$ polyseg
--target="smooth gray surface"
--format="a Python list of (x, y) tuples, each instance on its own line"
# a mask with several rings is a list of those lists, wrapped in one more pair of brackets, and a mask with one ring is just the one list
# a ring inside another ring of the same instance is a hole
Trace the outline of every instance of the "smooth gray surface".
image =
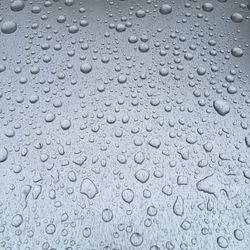
[(250, 33), (250, 8), (246, 1), (213, 0), (209, 1), (188, 1), (85, 0), (40, 1), (0, 0), (0, 182), (0, 249), (7, 249), (143, 249), (155, 250), (162, 249), (220, 249), (245, 250), (250, 248), (250, 87), (249, 79), (250, 59), (249, 47)]

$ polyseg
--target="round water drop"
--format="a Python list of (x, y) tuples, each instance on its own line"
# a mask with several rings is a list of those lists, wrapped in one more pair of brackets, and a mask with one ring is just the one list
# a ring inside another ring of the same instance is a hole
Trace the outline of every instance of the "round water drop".
[(237, 93), (237, 88), (234, 86), (229, 86), (227, 89), (227, 91), (229, 94), (233, 94)]
[(8, 153), (7, 149), (3, 147), (4, 148), (0, 148), (0, 163), (6, 161), (8, 157)]
[(80, 21), (80, 25), (81, 27), (85, 27), (88, 26), (88, 21), (84, 19)]
[(64, 23), (66, 21), (66, 17), (62, 15), (61, 15), (57, 18), (57, 22), (60, 23)]
[(244, 234), (242, 230), (238, 229), (237, 229), (235, 230), (234, 231), (234, 236), (238, 241), (242, 241), (244, 238)]
[(162, 67), (159, 71), (159, 74), (162, 76), (167, 76), (169, 74), (169, 70), (168, 69), (164, 67), (163, 69)]
[(10, 6), (10, 7), (12, 11), (21, 11), (24, 7), (24, 2), (21, 0), (16, 0), (12, 2)]
[(160, 8), (159, 11), (162, 15), (166, 15), (171, 13), (172, 11), (172, 7), (171, 6), (167, 4), (163, 4)]
[(131, 203), (133, 201), (134, 197), (134, 192), (130, 189), (125, 189), (124, 191), (123, 189), (122, 195), (122, 199), (127, 203)]
[(130, 238), (130, 241), (132, 245), (136, 247), (140, 246), (143, 242), (143, 238), (141, 234), (136, 232), (132, 234)]
[(33, 6), (31, 11), (33, 12), (31, 13), (37, 14), (41, 12), (41, 8), (38, 6)]
[(150, 176), (149, 172), (147, 170), (141, 169), (142, 170), (138, 170), (135, 174), (135, 177), (138, 181), (142, 183), (146, 183), (148, 180)]
[(23, 218), (22, 215), (18, 214), (16, 214), (12, 219), (11, 225), (15, 227), (19, 227), (23, 222)]
[(143, 53), (145, 53), (149, 51), (149, 46), (145, 43), (143, 43), (139, 45), (139, 51)]
[(197, 74), (201, 76), (205, 74), (206, 73), (206, 69), (203, 67), (199, 67), (197, 70)]
[(120, 32), (124, 32), (126, 30), (126, 26), (124, 24), (120, 23), (118, 25), (117, 23), (116, 30), (116, 31)]
[(236, 57), (240, 57), (243, 56), (243, 50), (242, 49), (238, 47), (234, 47), (233, 49), (232, 47), (231, 54)]
[(139, 151), (139, 152), (136, 153), (134, 157), (134, 161), (138, 164), (142, 164), (145, 158), (144, 154), (143, 153)]
[(79, 30), (78, 26), (77, 25), (74, 25), (70, 26), (68, 30), (69, 30), (69, 33), (73, 34), (78, 32)]
[(141, 18), (145, 17), (146, 13), (144, 10), (138, 10), (136, 13), (136, 17)]
[(2, 65), (0, 65), (0, 73), (4, 72), (6, 70), (6, 66)]
[(62, 120), (60, 124), (62, 129), (65, 130), (69, 129), (71, 126), (71, 121), (67, 119), (63, 119), (65, 120)]
[(217, 242), (218, 246), (224, 249), (228, 247), (228, 241), (225, 237), (221, 236), (220, 235), (217, 239)]
[(158, 211), (157, 212), (157, 208), (156, 207), (152, 205), (153, 206), (149, 206), (147, 210), (147, 214), (150, 216), (156, 216)]
[(171, 241), (167, 241), (165, 245), (167, 250), (171, 250), (175, 249), (175, 247), (174, 245)]
[(48, 224), (46, 227), (45, 232), (50, 235), (54, 234), (56, 230), (56, 226), (53, 224)]
[(54, 121), (55, 117), (56, 116), (52, 113), (48, 113), (45, 118), (45, 119), (46, 122), (50, 122)]
[(74, 4), (74, 0), (65, 0), (64, 4), (67, 6), (72, 6)]
[(164, 185), (162, 189), (163, 194), (168, 195), (166, 196), (171, 196), (173, 192), (173, 190), (171, 186), (169, 185)]
[(128, 39), (129, 42), (132, 43), (132, 44), (137, 42), (138, 40), (138, 39), (135, 35), (131, 35)]
[(113, 218), (113, 214), (112, 210), (108, 209), (104, 209), (102, 213), (102, 218), (104, 222), (110, 222)]
[(85, 227), (82, 232), (82, 234), (85, 238), (89, 238), (91, 235), (91, 228), (89, 227)]
[(118, 82), (121, 84), (125, 83), (127, 81), (127, 77), (124, 75), (122, 74), (118, 76)]
[(90, 73), (92, 70), (92, 65), (90, 63), (84, 62), (86, 63), (83, 63), (80, 67), (81, 72), (85, 74)]
[(34, 104), (35, 103), (39, 100), (39, 96), (36, 94), (32, 94), (29, 99), (30, 103)]
[(202, 5), (202, 9), (207, 12), (209, 12), (213, 11), (214, 8), (212, 4), (210, 3), (205, 3)]
[(36, 66), (33, 66), (30, 70), (31, 73), (34, 74), (38, 74), (40, 72), (40, 68)]
[(2, 24), (1, 29), (2, 33), (6, 34), (10, 34), (15, 32), (17, 29), (17, 24), (15, 22), (11, 21), (6, 21)]
[(239, 23), (243, 21), (243, 16), (239, 13), (233, 13), (231, 16), (231, 20), (236, 23)]

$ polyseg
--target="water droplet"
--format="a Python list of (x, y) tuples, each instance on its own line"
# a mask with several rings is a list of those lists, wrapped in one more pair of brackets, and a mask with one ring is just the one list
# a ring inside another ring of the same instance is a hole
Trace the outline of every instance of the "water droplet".
[(98, 191), (98, 190), (93, 181), (88, 178), (84, 178), (86, 179), (82, 180), (80, 188), (80, 193), (85, 195), (90, 199), (92, 199), (97, 195)]
[(21, 226), (21, 225), (23, 222), (23, 218), (21, 214), (16, 214), (12, 219), (12, 223), (11, 221), (12, 226), (16, 227), (16, 228), (20, 226)]
[(207, 2), (208, 3), (204, 3), (202, 6), (202, 9), (207, 12), (209, 12), (213, 11), (214, 8), (212, 4)]
[(130, 189), (126, 189), (122, 191), (122, 198), (125, 202), (130, 203), (133, 201), (134, 197), (134, 192)]
[(24, 7), (24, 2), (21, 0), (15, 0), (11, 3), (10, 7), (12, 11), (21, 11)]
[(231, 20), (236, 23), (239, 23), (243, 21), (243, 16), (239, 13), (233, 13), (231, 16)]
[(172, 7), (171, 6), (167, 4), (163, 4), (163, 6), (162, 4), (159, 10), (159, 11), (162, 15), (166, 15), (171, 13), (172, 11)]
[(142, 245), (143, 241), (143, 238), (141, 234), (136, 232), (132, 234), (130, 238), (130, 240), (131, 244), (135, 247), (140, 247), (138, 246)]
[(1, 29), (2, 33), (6, 34), (10, 34), (15, 32), (17, 29), (17, 24), (13, 21), (6, 21), (2, 23)]
[(230, 107), (228, 103), (226, 101), (222, 100), (218, 100), (214, 101), (213, 105), (218, 114), (221, 114), (219, 115), (224, 116), (230, 112)]
[(92, 65), (91, 64), (86, 62), (87, 63), (83, 63), (80, 68), (81, 72), (85, 74), (90, 73), (92, 70)]
[(7, 160), (8, 156), (8, 152), (6, 148), (2, 147), (1, 149), (0, 147), (0, 163), (1, 163)]
[(221, 236), (220, 235), (217, 239), (217, 242), (218, 246), (224, 249), (228, 247), (228, 241), (225, 237)]
[(71, 121), (67, 119), (63, 119), (60, 123), (62, 129), (64, 130), (68, 130), (71, 126)]
[(141, 169), (142, 170), (138, 170), (135, 174), (135, 178), (142, 183), (146, 183), (148, 181), (149, 177), (150, 176), (148, 171), (147, 170)]
[(236, 57), (240, 57), (243, 56), (243, 50), (241, 48), (235, 47), (231, 50), (232, 55)]
[(104, 209), (102, 212), (102, 218), (104, 222), (110, 222), (113, 218), (113, 214), (112, 210), (108, 209)]

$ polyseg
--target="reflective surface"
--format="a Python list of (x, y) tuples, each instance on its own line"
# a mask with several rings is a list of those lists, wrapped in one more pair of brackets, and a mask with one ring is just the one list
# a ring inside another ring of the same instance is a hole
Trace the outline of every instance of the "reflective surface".
[(250, 58), (249, 48), (250, 32), (250, 8), (247, 1), (212, 0), (208, 1), (135, 1), (130, 0), (118, 1), (78, 1), (74, 0), (34, 1), (13, 0), (0, 2), (0, 40), (1, 44), (0, 71), (0, 249), (147, 249), (151, 250), (166, 249), (250, 249), (250, 86), (249, 80)]

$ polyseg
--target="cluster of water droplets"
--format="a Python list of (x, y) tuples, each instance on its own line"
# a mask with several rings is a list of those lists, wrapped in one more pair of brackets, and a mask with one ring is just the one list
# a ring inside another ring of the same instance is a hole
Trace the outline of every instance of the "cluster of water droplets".
[(0, 2), (0, 30), (1, 52), (0, 65), (0, 229), (0, 249), (105, 249), (154, 249), (248, 249), (250, 241), (250, 164), (250, 100), (249, 73), (250, 5), (245, 1), (215, 0), (211, 1), (111, 0), (104, 1), (48, 0), (42, 1), (12, 0)]

